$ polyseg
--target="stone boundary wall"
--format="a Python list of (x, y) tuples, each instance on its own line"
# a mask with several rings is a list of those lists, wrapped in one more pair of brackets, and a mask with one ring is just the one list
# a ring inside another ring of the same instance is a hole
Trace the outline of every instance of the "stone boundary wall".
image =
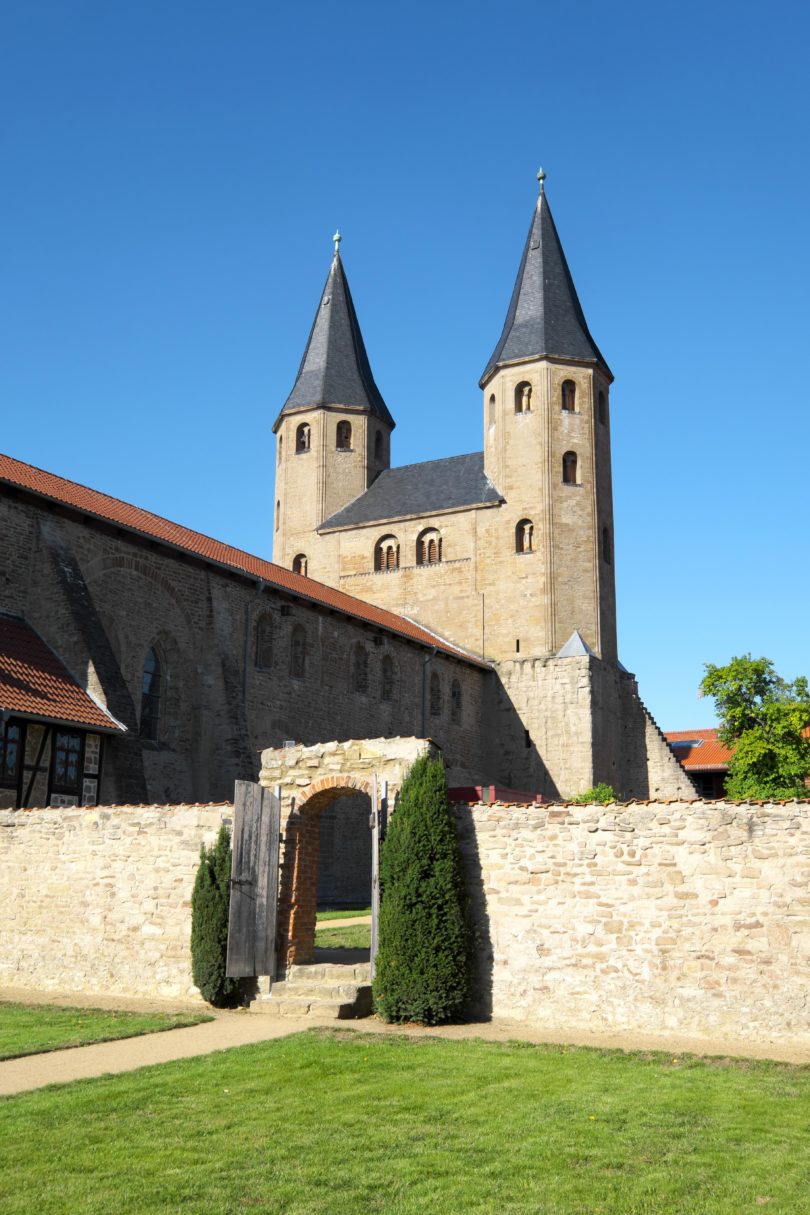
[(222, 822), (232, 823), (233, 806), (223, 805), (139, 806), (0, 811), (0, 986), (172, 999), (201, 998), (192, 983), (190, 964), (190, 900), (202, 842), (212, 843)]
[(591, 806), (456, 805), (454, 809), (469, 883), (478, 947), (476, 984), (480, 1013), (523, 1018), (559, 1031), (565, 1027), (781, 1040), (810, 1038), (810, 802), (759, 804), (690, 801)]

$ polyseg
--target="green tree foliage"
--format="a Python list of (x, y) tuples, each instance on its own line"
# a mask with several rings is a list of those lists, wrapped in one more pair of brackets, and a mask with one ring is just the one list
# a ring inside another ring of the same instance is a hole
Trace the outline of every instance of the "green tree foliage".
[(230, 834), (223, 824), (213, 847), (202, 846), (199, 865), (192, 894), (192, 913), (191, 946), (193, 980), (205, 1000), (216, 1007), (228, 1007), (240, 1003), (240, 981), (226, 977), (226, 962), (230, 892), (231, 859)]
[(802, 731), (810, 722), (810, 694), (806, 677), (800, 676), (790, 684), (775, 672), (772, 661), (766, 658), (753, 659), (750, 654), (734, 658), (725, 666), (705, 665), (706, 673), (700, 685), (701, 694), (713, 697), (721, 724), (717, 734), (721, 742), (733, 750), (726, 786), (728, 796), (735, 799), (783, 800), (809, 795), (804, 780), (810, 772), (810, 739), (803, 737)]
[(380, 873), (382, 894), (376, 976), (374, 983), (375, 1008), (384, 1020), (392, 1022), (416, 1021), (426, 1024), (439, 1024), (459, 1018), (470, 991), (470, 937), (467, 919), (467, 903), (458, 841), (448, 805), (443, 763), (423, 757), (414, 764), (406, 777), (382, 848)]
[(601, 782), (571, 799), (573, 803), (585, 805), (592, 804), (608, 804), (616, 801), (617, 797), (613, 787), (603, 782)]

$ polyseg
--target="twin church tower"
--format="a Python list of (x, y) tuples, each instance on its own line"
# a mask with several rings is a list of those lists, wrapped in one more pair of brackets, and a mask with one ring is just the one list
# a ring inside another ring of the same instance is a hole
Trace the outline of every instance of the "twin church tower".
[(592, 654), (614, 668), (617, 663), (610, 439), (610, 370), (587, 326), (548, 203), (542, 170), (538, 195), (503, 330), (479, 382), (483, 396), (483, 451), (396, 468), (390, 464), (394, 419), (375, 383), (336, 240), (334, 256), (294, 387), (276, 420), (277, 451), (274, 562), (413, 619), (470, 651), (498, 663)]

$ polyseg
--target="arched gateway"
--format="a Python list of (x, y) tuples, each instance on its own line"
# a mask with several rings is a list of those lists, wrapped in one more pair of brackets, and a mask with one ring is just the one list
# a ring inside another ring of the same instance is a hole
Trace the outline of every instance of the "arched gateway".
[(424, 755), (440, 756), (439, 748), (430, 740), (406, 737), (327, 742), (310, 746), (294, 745), (262, 751), (260, 781), (262, 787), (280, 790), (280, 830), (281, 834), (276, 954), (278, 972), (284, 972), (290, 966), (312, 961), (314, 950), (320, 844), (320, 821), (323, 811), (339, 799), (355, 794), (372, 795), (374, 780), (379, 789), (386, 785), (389, 810), (394, 810), (404, 775), (416, 760)]

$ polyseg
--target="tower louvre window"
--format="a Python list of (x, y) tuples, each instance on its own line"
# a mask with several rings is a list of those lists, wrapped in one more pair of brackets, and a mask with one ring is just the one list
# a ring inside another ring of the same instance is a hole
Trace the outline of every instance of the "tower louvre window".
[(273, 621), (270, 612), (263, 612), (258, 618), (256, 623), (254, 661), (255, 667), (260, 670), (268, 670), (272, 668), (273, 650)]
[(602, 555), (603, 559), (606, 564), (612, 564), (612, 545), (610, 532), (607, 527), (603, 527), (602, 532)]
[(515, 551), (518, 553), (528, 553), (534, 551), (534, 531), (533, 522), (529, 519), (523, 519), (516, 525), (515, 532)]
[(374, 567), (377, 572), (399, 569), (400, 561), (400, 548), (396, 535), (387, 535), (379, 539), (375, 547)]
[(441, 716), (442, 710), (442, 695), (440, 677), (435, 671), (430, 678), (430, 716), (437, 717)]
[(564, 453), (562, 460), (562, 479), (564, 484), (573, 485), (577, 485), (577, 454), (571, 450)]
[(293, 572), (306, 577), (308, 573), (308, 560), (306, 554), (300, 553), (294, 557), (292, 566)]
[(516, 414), (519, 414), (531, 412), (532, 387), (529, 382), (521, 382), (516, 386), (514, 396), (514, 410)]
[(598, 394), (598, 419), (601, 424), (606, 424), (608, 416), (607, 411), (607, 399), (604, 391), (600, 390)]
[(424, 530), (417, 539), (416, 554), (417, 565), (428, 565), (437, 564), (442, 561), (442, 537), (438, 529), (430, 528)]
[(275, 531), (278, 531), (280, 526), (280, 501), (278, 500), (276, 501), (275, 522)]
[(352, 446), (352, 428), (350, 422), (344, 420), (337, 423), (336, 432), (336, 450), (351, 450)]
[(290, 650), (290, 677), (301, 679), (305, 678), (306, 664), (306, 634), (303, 626), (297, 624), (292, 628)]
[(489, 426), (493, 426), (495, 424), (496, 404), (496, 399), (494, 394), (491, 394), (488, 402), (488, 422)]
[(382, 432), (378, 429), (375, 435), (375, 440), (374, 457), (376, 462), (382, 462), (384, 458), (384, 442)]
[(277, 461), (280, 465), (282, 459), (283, 443), (283, 435), (279, 435), (278, 439), (277, 448)]
[(309, 423), (302, 423), (297, 427), (296, 434), (296, 444), (295, 449), (297, 454), (309, 451), (311, 440), (311, 431)]
[(576, 412), (576, 386), (573, 380), (568, 379), (563, 382), (561, 388), (561, 406), (563, 411), (568, 412)]

